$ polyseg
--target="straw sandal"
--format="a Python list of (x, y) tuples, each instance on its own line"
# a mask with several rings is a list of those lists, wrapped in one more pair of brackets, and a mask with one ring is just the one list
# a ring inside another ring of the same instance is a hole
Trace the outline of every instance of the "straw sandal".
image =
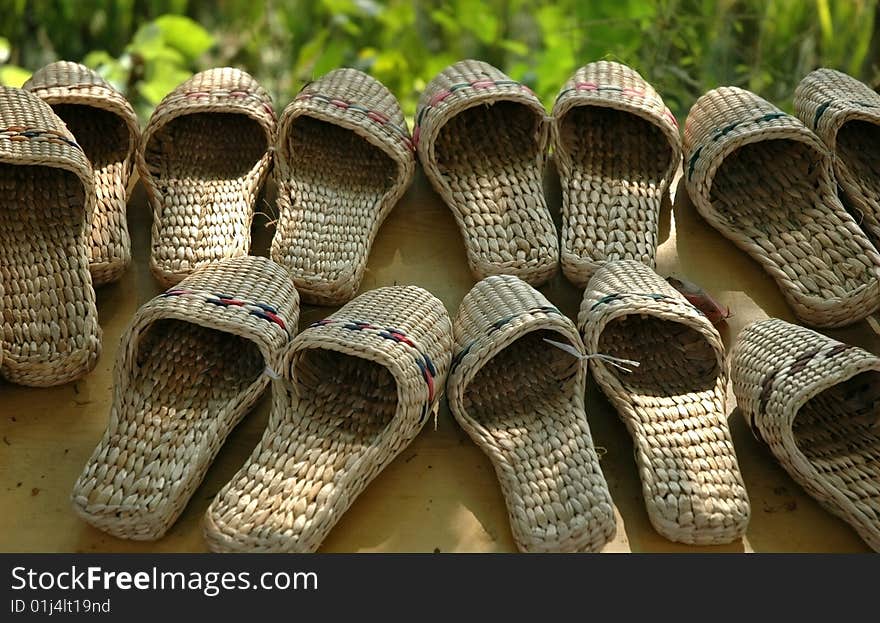
[(95, 204), (94, 182), (89, 162), (71, 133), (45, 102), (30, 93), (17, 89), (0, 87), (0, 255), (0, 294), (2, 298), (2, 375), (13, 383), (41, 387), (57, 385), (78, 379), (94, 368), (101, 349), (101, 336), (89, 266), (89, 223)]
[(263, 257), (240, 257), (207, 265), (140, 308), (122, 339), (114, 373), (114, 393), (108, 428), (73, 489), (72, 500), (76, 513), (95, 527), (121, 538), (152, 540), (163, 536), (183, 510), (232, 428), (252, 407), (269, 383), (266, 367), (275, 365), (275, 358), (296, 330), (299, 310), (298, 297), (286, 270)]
[(278, 189), (279, 218), (270, 256), (291, 270), (297, 288), (304, 302), (331, 305), (344, 303), (352, 298), (360, 287), (373, 241), (382, 223), (411, 183), (415, 169), (415, 158), (409, 132), (398, 101), (383, 84), (359, 71), (347, 68), (332, 71), (316, 81), (308, 84), (283, 112), (279, 124), (275, 177)]
[(716, 229), (755, 259), (776, 281), (786, 299), (802, 322), (821, 327), (834, 327), (853, 323), (875, 312), (880, 306), (880, 256), (838, 199), (829, 151), (815, 135), (796, 119), (756, 95), (733, 86), (712, 90), (696, 101), (688, 116), (684, 137), (685, 175), (688, 191), (699, 213)]
[(850, 211), (877, 248), (880, 247), (880, 95), (865, 84), (846, 74), (830, 69), (819, 69), (807, 75), (800, 83), (795, 92), (794, 105), (797, 114), (804, 124), (813, 129), (835, 155), (833, 162), (837, 181), (843, 189)]
[[(515, 276), (496, 276), (481, 281), (465, 296), (454, 323), (455, 353), (448, 384), (449, 406), (457, 421), (492, 461), (507, 504), (512, 533), (519, 549), (526, 552), (551, 552), (598, 551), (615, 536), (616, 524), (611, 497), (594, 447), (586, 417), (584, 402), (586, 363), (572, 354), (585, 355), (576, 327), (541, 294)], [(552, 346), (545, 338), (570, 346), (574, 354)]]
[(279, 377), (273, 384), (273, 404), (268, 429), (246, 464), (219, 493), (206, 514), (205, 535), (213, 551), (310, 552), (316, 550), (339, 519), (369, 483), (415, 438), (435, 408), (449, 367), (452, 343), (451, 324), (443, 304), (426, 291), (411, 285), (380, 288), (362, 294), (328, 318), (312, 324), (294, 339), (280, 359)]
[(579, 324), (587, 351), (639, 362), (638, 366), (625, 372), (601, 359), (591, 360), (595, 380), (618, 411), (634, 440), (634, 449), (650, 521), (660, 534), (673, 541), (695, 545), (729, 543), (743, 536), (750, 516), (750, 505), (737, 462), (727, 422), (726, 397), (727, 374), (723, 361), (723, 343), (712, 323), (667, 282), (641, 263), (624, 260), (606, 263), (597, 270), (588, 285), (579, 314)]
[(451, 65), (431, 81), (419, 102), (414, 137), (422, 165), (429, 180), (452, 210), (463, 235), (470, 267), (477, 280), (495, 274), (513, 274), (536, 286), (548, 281), (556, 272), (559, 254), (556, 230), (544, 197), (543, 177), (549, 133), (545, 109), (529, 88), (512, 80), (499, 70), (481, 61), (465, 60)]
[(828, 510), (850, 524), (873, 550), (880, 551), (880, 384), (880, 358), (859, 348), (841, 343), (810, 330), (775, 319), (753, 323), (742, 332), (732, 352), (730, 363), (734, 392), (743, 415), (756, 437), (766, 444), (791, 477)]
[(95, 210), (92, 216), (90, 247), (90, 269), (94, 285), (98, 286), (115, 281), (121, 277), (131, 260), (131, 246), (126, 217), (128, 182), (133, 169), (139, 134), (138, 120), (129, 102), (97, 73), (78, 63), (60, 61), (47, 65), (32, 75), (23, 87), (52, 106), (53, 110), (65, 123), (83, 149), (93, 168), (96, 196)]
[(585, 287), (594, 270), (605, 260), (632, 259), (654, 268), (662, 200), (681, 162), (681, 144), (677, 121), (656, 91), (633, 69), (615, 62), (599, 61), (580, 68), (565, 85), (558, 96), (553, 111), (553, 145), (563, 196), (563, 219), (561, 239), (561, 265), (566, 277), (579, 287)]
[(269, 170), (275, 131), (275, 116), (269, 95), (249, 74), (233, 68), (216, 68), (196, 74), (165, 97), (155, 110), (143, 134), (137, 156), (138, 171), (146, 186), (153, 212), (152, 243), (150, 265), (155, 278), (164, 286), (174, 285), (199, 266), (226, 258), (247, 255), (249, 251), (255, 203)]

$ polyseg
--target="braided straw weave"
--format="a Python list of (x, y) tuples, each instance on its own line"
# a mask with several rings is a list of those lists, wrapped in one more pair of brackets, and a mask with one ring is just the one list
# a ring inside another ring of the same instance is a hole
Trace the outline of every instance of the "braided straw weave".
[(880, 358), (856, 347), (843, 344), (810, 330), (775, 319), (753, 323), (742, 332), (731, 354), (730, 363), (734, 392), (743, 415), (757, 438), (768, 445), (773, 454), (791, 476), (828, 510), (851, 524), (872, 549), (880, 551), (880, 430), (877, 398), (880, 394)]
[(734, 87), (724, 87), (710, 91), (697, 100), (689, 113), (684, 135), (685, 175), (688, 191), (698, 211), (709, 223), (757, 261), (775, 279), (798, 318), (812, 326), (833, 327), (854, 323), (880, 308), (880, 256), (838, 199), (830, 154), (819, 138), (796, 119), (754, 94)]
[(265, 258), (239, 257), (204, 266), (176, 286), (142, 306), (122, 338), (114, 373), (114, 393), (108, 428), (74, 487), (72, 498), (75, 511), (90, 524), (118, 537), (142, 540), (160, 539), (180, 515), (232, 428), (248, 412), (270, 382), (264, 368), (272, 364), (297, 328), (299, 301), (287, 271)]
[(836, 179), (843, 189), (851, 212), (876, 247), (880, 247), (880, 96), (867, 85), (846, 74), (830, 69), (819, 69), (807, 75), (800, 83), (795, 91), (794, 106), (797, 114), (804, 124), (813, 129), (835, 155), (833, 160)]
[(117, 91), (95, 72), (78, 63), (59, 61), (48, 65), (34, 73), (23, 87), (47, 102), (65, 123), (83, 149), (93, 168), (96, 197), (95, 210), (92, 216), (90, 247), (90, 269), (95, 286), (115, 281), (123, 274), (131, 259), (131, 247), (126, 218), (127, 190), (139, 138), (138, 120), (129, 102)]
[(464, 298), (454, 323), (455, 355), (448, 382), (449, 404), (455, 418), (492, 461), (506, 501), (513, 535), (520, 550), (528, 552), (598, 551), (615, 535), (616, 526), (611, 497), (596, 454), (585, 414), (584, 400), (586, 363), (543, 340), (547, 338), (567, 344), (584, 354), (584, 348), (574, 324), (549, 303), (545, 297), (515, 276), (494, 276), (479, 282)]
[(442, 303), (426, 291), (411, 285), (380, 288), (362, 294), (326, 319), (313, 324), (295, 338), (280, 358), (280, 378), (273, 383), (273, 404), (268, 429), (246, 464), (220, 492), (207, 512), (205, 533), (212, 551), (310, 552), (316, 550), (331, 529), (372, 479), (415, 438), (435, 408), (450, 364), (452, 340), (451, 322)]
[(580, 68), (563, 87), (555, 103), (553, 114), (553, 145), (562, 188), (563, 210), (561, 265), (567, 278), (580, 287), (585, 287), (591, 275), (604, 260), (634, 259), (654, 268), (662, 200), (681, 162), (681, 143), (676, 120), (655, 90), (633, 69), (615, 62), (599, 61)]
[(591, 361), (594, 378), (617, 410), (632, 436), (649, 517), (656, 530), (669, 540), (696, 545), (728, 543), (743, 536), (750, 516), (750, 504), (742, 481), (727, 422), (726, 399), (727, 374), (723, 364), (723, 344), (714, 326), (678, 292), (646, 266), (633, 260), (608, 262), (597, 270), (587, 287), (579, 315), (579, 324), (587, 351), (640, 362), (627, 373), (599, 359)]
[(155, 110), (144, 132), (138, 152), (137, 166), (147, 189), (153, 211), (152, 242), (150, 265), (154, 275), (165, 287), (177, 283), (200, 265), (249, 253), (254, 206), (269, 169), (275, 132), (275, 116), (269, 95), (250, 75), (235, 68), (213, 69), (196, 74), (165, 97)]
[(2, 299), (2, 375), (13, 382), (33, 386), (59, 385), (79, 378), (94, 368), (101, 349), (101, 336), (89, 266), (88, 235), (95, 202), (94, 184), (90, 164), (71, 133), (46, 103), (28, 92), (0, 86), (0, 266), (0, 295)]
[(414, 135), (422, 165), (433, 186), (451, 208), (464, 237), (468, 261), (474, 275), (479, 279), (496, 274), (513, 274), (533, 285), (541, 285), (555, 274), (559, 256), (556, 230), (543, 194), (543, 177), (549, 134), (544, 107), (528, 87), (512, 80), (499, 70), (481, 61), (464, 60), (447, 67), (428, 85), (419, 102)]
[(280, 213), (270, 257), (290, 268), (303, 301), (320, 304), (340, 304), (351, 299), (359, 288), (372, 244), (380, 226), (413, 180), (415, 159), (408, 129), (398, 102), (388, 89), (375, 79), (357, 70), (345, 68), (332, 71), (316, 81), (308, 84), (284, 110), (279, 125), (275, 175)]

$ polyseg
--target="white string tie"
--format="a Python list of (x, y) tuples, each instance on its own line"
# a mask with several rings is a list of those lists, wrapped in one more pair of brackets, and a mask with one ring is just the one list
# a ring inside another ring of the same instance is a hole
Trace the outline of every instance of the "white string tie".
[(609, 364), (627, 373), (632, 373), (634, 368), (640, 367), (640, 362), (628, 359), (615, 357), (599, 353), (591, 354), (583, 354), (570, 344), (556, 341), (546, 338), (542, 338), (546, 342), (581, 360), (597, 359)]

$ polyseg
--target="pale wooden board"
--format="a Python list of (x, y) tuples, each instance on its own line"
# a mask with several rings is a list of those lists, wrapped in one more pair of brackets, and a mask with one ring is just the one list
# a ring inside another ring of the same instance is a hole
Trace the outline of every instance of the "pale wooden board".
[[(51, 389), (31, 389), (0, 383), (0, 551), (157, 551), (206, 551), (200, 521), (212, 497), (246, 459), (262, 434), (268, 417), (269, 397), (233, 432), (179, 521), (160, 542), (130, 542), (107, 536), (78, 519), (70, 509), (69, 496), (74, 481), (105, 429), (110, 405), (113, 364), (119, 339), (137, 307), (160, 291), (147, 269), (150, 217), (143, 188), (138, 185), (129, 204), (135, 262), (121, 282), (98, 290), (98, 304), (105, 348), (95, 371), (79, 383)], [(321, 549), (327, 552), (409, 551), (424, 552), (514, 552), (504, 502), (490, 463), (454, 421), (443, 402), (435, 430), (433, 423), (374, 481), (340, 521)], [(724, 547), (689, 547), (668, 542), (651, 528), (645, 510), (628, 434), (616, 414), (592, 382), (587, 383), (588, 418), (618, 513), (618, 534), (606, 551), (822, 551), (853, 552), (868, 551), (855, 532), (808, 497), (756, 442), (735, 410), (730, 419), (737, 452), (752, 504), (752, 519), (745, 539)], [(453, 314), (473, 281), (466, 264), (463, 244), (452, 215), (421, 175), (379, 232), (362, 290), (390, 284), (418, 284), (435, 293)], [(728, 347), (745, 324), (769, 315), (794, 320), (773, 281), (751, 260), (699, 218), (681, 185), (675, 185), (674, 209), (665, 206), (657, 268), (662, 275), (680, 274), (700, 284), (735, 312), (722, 333)], [(581, 293), (560, 276), (541, 290), (570, 317), (575, 319)], [(880, 353), (880, 337), (864, 322), (829, 335)], [(265, 256), (272, 233), (261, 215), (255, 221), (254, 253)], [(552, 170), (547, 177), (548, 198), (557, 218), (560, 202), (558, 183)], [(328, 314), (326, 308), (304, 307), (300, 327)], [(271, 188), (259, 209), (271, 214), (274, 202)]]

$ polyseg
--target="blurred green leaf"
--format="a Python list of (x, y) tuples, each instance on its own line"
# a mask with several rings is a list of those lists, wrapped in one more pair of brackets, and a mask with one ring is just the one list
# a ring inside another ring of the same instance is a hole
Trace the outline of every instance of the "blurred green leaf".
[(314, 67), (320, 55), (328, 36), (328, 31), (323, 31), (318, 34), (301, 48), (296, 63), (296, 78), (303, 80), (315, 78), (314, 71)]
[(529, 54), (529, 49), (527, 45), (521, 42), (512, 40), (506, 40), (501, 42), (501, 47), (507, 51), (519, 56), (525, 56)]
[(9, 64), (0, 66), (0, 84), (13, 87), (21, 87), (31, 75), (31, 72), (21, 67)]
[(353, 0), (321, 0), (321, 4), (332, 14), (354, 14), (358, 12), (358, 4)]
[(342, 65), (347, 52), (347, 46), (341, 41), (335, 40), (328, 43), (322, 51), (313, 68), (313, 72), (315, 76), (320, 76)]
[(178, 51), (188, 59), (192, 60), (204, 53), (214, 45), (214, 38), (200, 25), (188, 17), (176, 15), (162, 15), (154, 21), (166, 45), (171, 47)]
[(459, 0), (456, 4), (456, 11), (455, 18), (479, 39), (483, 44), (489, 44), (495, 41), (497, 37), (499, 23), (489, 4), (470, 0)]
[(97, 50), (89, 53), (82, 61), (84, 65), (94, 70), (118, 90), (123, 93), (127, 93), (127, 89), (131, 66), (130, 56), (126, 54), (119, 59), (114, 58), (107, 52), (103, 50)]
[(166, 95), (181, 83), (191, 76), (191, 72), (181, 69), (176, 63), (165, 60), (159, 60), (149, 65), (145, 78), (140, 84), (138, 88), (139, 93), (152, 105), (158, 104), (162, 99)]
[(118, 61), (110, 55), (106, 50), (96, 50), (87, 54), (82, 60), (83, 64), (92, 69), (99, 69), (103, 66), (116, 63)]
[(460, 22), (444, 10), (438, 9), (430, 13), (432, 20), (443, 28), (444, 32), (448, 35), (454, 36), (461, 32), (461, 26)]

